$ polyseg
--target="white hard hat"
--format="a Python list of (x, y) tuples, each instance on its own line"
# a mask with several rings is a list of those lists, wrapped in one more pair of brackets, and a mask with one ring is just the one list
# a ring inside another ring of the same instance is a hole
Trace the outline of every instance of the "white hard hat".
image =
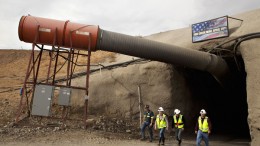
[(159, 107), (158, 111), (163, 111), (165, 110), (161, 107)]
[(206, 114), (206, 112), (203, 108), (200, 112), (200, 114)]
[(179, 114), (181, 111), (179, 109), (175, 109), (174, 112), (175, 114)]

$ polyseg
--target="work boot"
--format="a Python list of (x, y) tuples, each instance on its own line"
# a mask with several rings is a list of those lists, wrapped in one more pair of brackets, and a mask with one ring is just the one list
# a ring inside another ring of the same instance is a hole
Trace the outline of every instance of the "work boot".
[(165, 141), (165, 138), (162, 138), (162, 143), (163, 141), (162, 145), (164, 145)]
[(159, 144), (157, 145), (161, 146), (160, 145), (162, 138), (159, 139)]
[(182, 141), (183, 140), (178, 140), (178, 144), (180, 145)]

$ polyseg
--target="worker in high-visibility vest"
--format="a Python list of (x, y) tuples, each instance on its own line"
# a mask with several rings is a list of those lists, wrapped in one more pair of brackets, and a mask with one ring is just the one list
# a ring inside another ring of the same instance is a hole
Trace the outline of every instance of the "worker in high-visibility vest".
[(161, 141), (163, 146), (165, 142), (165, 137), (164, 135), (165, 129), (168, 130), (168, 121), (167, 116), (163, 113), (164, 111), (165, 110), (161, 107), (160, 106), (158, 110), (159, 114), (156, 116), (156, 120), (154, 128), (156, 131), (158, 128), (159, 132), (159, 146), (161, 143)]
[(206, 116), (206, 112), (203, 108), (200, 112), (201, 116), (199, 116), (195, 129), (195, 134), (197, 134), (196, 142), (197, 146), (200, 146), (201, 140), (203, 139), (205, 143), (206, 146), (210, 145), (209, 144), (209, 135), (211, 132), (211, 130), (212, 128), (210, 119)]
[(184, 132), (185, 119), (183, 115), (179, 113), (182, 112), (178, 109), (175, 109), (174, 112), (173, 120), (172, 124), (172, 128), (175, 130), (175, 134), (176, 140), (177, 140), (179, 145), (181, 144), (182, 140), (182, 135), (181, 137), (183, 130)]

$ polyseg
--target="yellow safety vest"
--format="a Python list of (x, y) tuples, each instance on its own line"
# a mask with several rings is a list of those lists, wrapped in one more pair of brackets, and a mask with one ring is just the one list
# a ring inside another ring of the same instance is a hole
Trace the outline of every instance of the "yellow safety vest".
[(179, 117), (178, 122), (176, 116), (176, 115), (173, 116), (175, 127), (180, 129), (184, 127), (184, 125), (182, 119), (183, 115), (179, 115)]
[(163, 116), (162, 120), (160, 120), (160, 115), (158, 114), (156, 118), (156, 122), (158, 129), (161, 129), (166, 127), (166, 116), (164, 113)]
[(203, 132), (208, 132), (209, 128), (208, 123), (208, 117), (204, 117), (206, 118), (204, 120), (202, 124), (202, 120), (201, 116), (199, 116), (198, 121), (199, 126), (199, 130), (201, 130)]

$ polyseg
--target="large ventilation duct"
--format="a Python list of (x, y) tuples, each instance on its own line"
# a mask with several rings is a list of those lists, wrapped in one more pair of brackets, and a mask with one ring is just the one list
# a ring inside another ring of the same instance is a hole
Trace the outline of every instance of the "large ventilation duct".
[[(159, 61), (187, 67), (204, 71), (211, 73), (219, 82), (223, 82), (228, 72), (228, 67), (226, 63), (222, 58), (215, 55), (206, 52), (202, 52), (195, 50), (187, 49), (167, 44), (149, 40), (143, 38), (135, 37), (103, 30), (97, 26), (89, 25), (85, 25), (76, 23), (72, 23), (68, 21), (61, 21), (49, 19), (30, 16), (23, 16), (20, 21), (19, 26), (19, 37), (21, 41), (32, 43), (38, 43), (48, 45), (53, 45), (63, 47), (71, 47), (82, 50), (87, 50), (90, 44), (91, 51), (101, 50), (114, 52), (138, 57)], [(56, 40), (55, 42), (52, 40)]]
[(226, 63), (222, 58), (212, 54), (206, 52), (202, 52), (195, 50), (187, 49), (167, 44), (154, 41), (136, 37), (129, 36), (100, 29), (98, 37), (97, 48), (101, 50), (109, 51), (144, 58), (173, 64), (178, 65), (209, 72), (220, 81), (225, 76), (228, 71), (228, 67)]

